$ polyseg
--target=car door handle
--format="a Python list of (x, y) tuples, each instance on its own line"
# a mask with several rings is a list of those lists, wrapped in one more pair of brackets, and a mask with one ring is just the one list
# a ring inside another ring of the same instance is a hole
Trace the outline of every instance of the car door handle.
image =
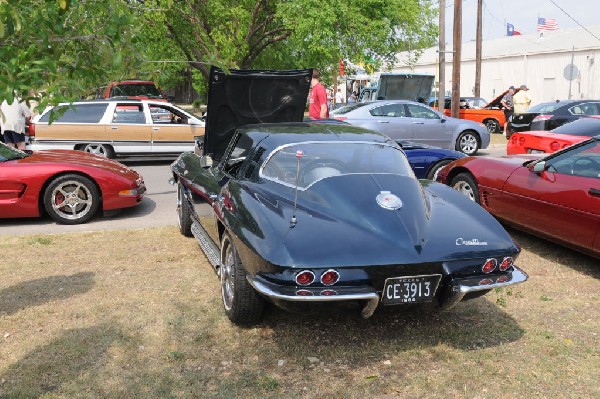
[(376, 122), (381, 123), (391, 123), (389, 121), (385, 120), (379, 120)]
[(600, 190), (591, 188), (588, 193), (593, 196), (597, 196), (600, 197)]
[(413, 122), (413, 124), (424, 124), (424, 122)]
[(160, 128), (158, 127), (152, 127), (152, 130), (155, 131), (160, 130)]
[(118, 126), (111, 126), (112, 131), (113, 130), (117, 130), (118, 128)]

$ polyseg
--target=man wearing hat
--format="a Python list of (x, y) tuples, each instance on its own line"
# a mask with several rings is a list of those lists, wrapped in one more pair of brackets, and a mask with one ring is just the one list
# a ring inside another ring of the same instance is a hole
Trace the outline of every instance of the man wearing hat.
[(519, 90), (513, 97), (514, 109), (514, 113), (518, 114), (526, 112), (529, 108), (532, 101), (532, 98), (528, 92), (528, 87), (525, 84), (521, 85)]
[(506, 137), (507, 126), (513, 113), (513, 97), (515, 93), (515, 89), (514, 86), (510, 86), (506, 94), (502, 97), (501, 103), (504, 113), (505, 118), (504, 129), (504, 134)]

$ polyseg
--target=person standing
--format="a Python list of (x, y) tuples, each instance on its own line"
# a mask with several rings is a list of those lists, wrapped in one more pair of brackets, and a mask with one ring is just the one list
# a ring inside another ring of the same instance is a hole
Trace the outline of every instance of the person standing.
[(0, 120), (3, 134), (4, 142), (11, 147), (23, 150), (25, 149), (25, 127), (29, 122), (31, 115), (29, 108), (26, 104), (15, 97), (11, 105), (9, 105), (5, 99), (0, 106), (1, 116)]
[(336, 104), (340, 104), (344, 103), (344, 98), (343, 96), (340, 88), (338, 88), (335, 97)]
[(505, 118), (504, 129), (504, 134), (506, 138), (506, 135), (508, 124), (513, 114), (514, 103), (513, 102), (513, 97), (515, 93), (515, 89), (514, 86), (510, 86), (507, 93), (502, 97), (501, 103), (504, 113)]
[(318, 69), (314, 69), (312, 74), (311, 85), (311, 90), (309, 96), (309, 117), (312, 119), (327, 119), (329, 116), (328, 102), (327, 94), (325, 89), (319, 80), (320, 74)]
[(532, 97), (528, 92), (528, 87), (524, 84), (520, 86), (520, 90), (513, 96), (514, 114), (518, 114), (526, 112), (529, 108), (532, 101)]

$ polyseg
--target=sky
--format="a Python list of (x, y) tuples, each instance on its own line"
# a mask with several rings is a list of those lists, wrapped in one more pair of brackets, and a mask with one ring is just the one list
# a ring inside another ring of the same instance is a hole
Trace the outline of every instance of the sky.
[[(560, 29), (572, 29), (581, 27), (573, 19), (585, 27), (599, 25), (598, 10), (600, 6), (600, 0), (483, 0), (483, 24), (482, 28), (483, 40), (498, 38), (506, 35), (506, 22), (514, 25), (515, 29), (523, 34), (536, 33), (537, 17), (552, 18), (556, 19)], [(476, 40), (477, 5), (477, 0), (463, 0), (462, 27), (462, 43)], [(446, 0), (446, 37), (448, 45), (452, 43), (454, 4), (454, 0)], [(559, 9), (556, 5), (562, 8), (572, 19)]]

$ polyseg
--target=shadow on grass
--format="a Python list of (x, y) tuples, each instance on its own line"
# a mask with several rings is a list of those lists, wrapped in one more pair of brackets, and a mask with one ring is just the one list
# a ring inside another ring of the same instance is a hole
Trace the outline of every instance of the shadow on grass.
[(526, 250), (551, 262), (555, 262), (579, 272), (600, 280), (600, 267), (598, 267), (599, 260), (590, 256), (584, 254), (525, 232), (506, 226), (506, 228), (510, 235)]
[(90, 290), (94, 284), (94, 273), (90, 272), (82, 272), (68, 276), (63, 275), (57, 276), (52, 276), (20, 283), (4, 289), (0, 291), (0, 315), (10, 315), (28, 307), (41, 305), (56, 300), (66, 299), (76, 295), (82, 294)]
[(493, 291), (487, 295), (488, 299), (480, 298), (464, 302), (449, 311), (403, 306), (380, 307), (371, 319), (364, 320), (355, 312), (347, 310), (325, 315), (299, 315), (272, 308), (266, 316), (264, 324), (272, 328), (280, 350), (293, 355), (303, 354), (307, 356), (316, 356), (309, 354), (318, 352), (327, 357), (349, 362), (358, 365), (366, 364), (383, 358), (385, 354), (408, 352), (412, 350), (435, 347), (443, 345), (467, 351), (493, 347), (519, 340), (524, 334), (524, 329), (520, 327), (516, 320), (492, 302), (497, 297)]
[(101, 364), (107, 350), (113, 342), (120, 339), (121, 335), (119, 331), (109, 326), (101, 325), (88, 328), (67, 330), (59, 337), (42, 347), (37, 348), (26, 355), (0, 375), (0, 381), (4, 382), (0, 387), (0, 398), (34, 398), (41, 397), (61, 389), (64, 385), (82, 378), (82, 376), (101, 368)]

